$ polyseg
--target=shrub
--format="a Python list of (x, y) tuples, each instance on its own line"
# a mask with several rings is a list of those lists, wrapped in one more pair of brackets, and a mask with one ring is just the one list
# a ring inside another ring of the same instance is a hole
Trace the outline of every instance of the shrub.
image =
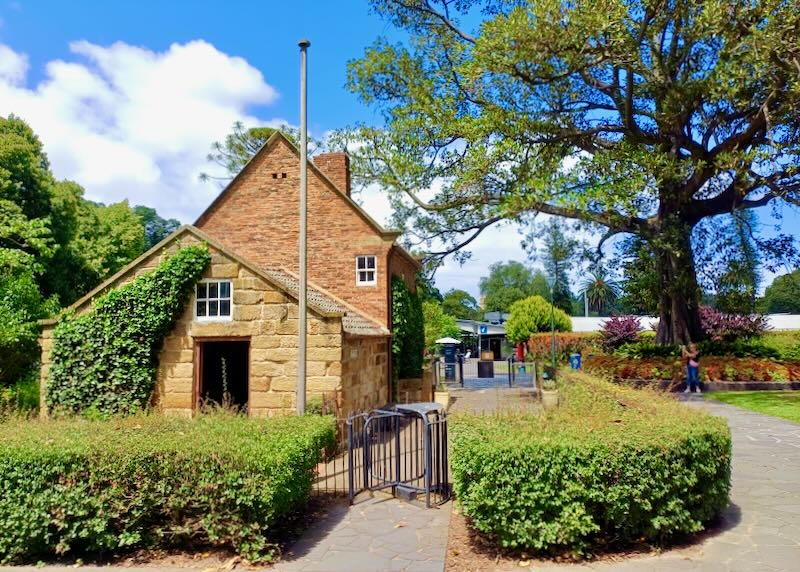
[(740, 338), (751, 338), (763, 334), (769, 327), (767, 319), (764, 315), (746, 315), (726, 314), (709, 307), (700, 307), (700, 314), (701, 326), (704, 333), (713, 341), (730, 341)]
[[(567, 361), (570, 354), (575, 353), (587, 354), (588, 353), (600, 353), (599, 336), (594, 333), (558, 333), (555, 335), (556, 341), (556, 352), (558, 361)], [(531, 335), (528, 341), (528, 356), (533, 359), (544, 359), (549, 360), (551, 356), (552, 335), (548, 333), (540, 333)]]
[(624, 388), (583, 375), (564, 374), (562, 406), (542, 416), (527, 414), (504, 417), (452, 416), (452, 467), (456, 494), (463, 511), (475, 528), (505, 547), (538, 552), (583, 554), (596, 547), (641, 541), (662, 542), (676, 535), (698, 532), (727, 506), (730, 481), (731, 436), (724, 420), (684, 406), (653, 391)]
[(392, 306), (392, 346), (393, 372), (400, 378), (414, 378), (422, 376), (422, 372), (425, 343), (424, 321), (421, 301), (417, 293), (411, 291), (401, 277), (394, 275), (391, 280)]
[(612, 351), (623, 344), (636, 341), (639, 334), (643, 330), (639, 318), (632, 316), (612, 316), (604, 322), (600, 333), (603, 345), (607, 351)]
[(652, 342), (639, 341), (625, 343), (615, 349), (613, 353), (618, 356), (637, 359), (655, 357), (680, 357), (681, 354), (680, 347), (675, 345), (658, 345)]
[(204, 246), (193, 246), (183, 249), (160, 264), (155, 270), (137, 278), (132, 282), (109, 292), (97, 300), (92, 310), (84, 315), (66, 317), (55, 327), (51, 366), (45, 398), (49, 407), (56, 410), (82, 412), (91, 409), (103, 414), (131, 413), (145, 406), (150, 398), (154, 387), (159, 352), (167, 335), (187, 304), (193, 287), (210, 261), (210, 254)]
[(105, 421), (90, 421), (75, 418), (45, 421), (8, 421), (0, 426), (0, 563), (30, 562), (59, 555), (95, 555), (140, 547), (184, 546), (191, 543), (230, 547), (254, 562), (272, 557), (276, 520), (304, 505), (310, 492), (314, 469), (322, 449), (334, 443), (334, 425), (331, 417), (306, 416), (258, 420), (223, 414), (205, 416), (192, 420), (142, 414)]
[(533, 333), (551, 331), (551, 322), (553, 322), (556, 331), (571, 331), (572, 325), (570, 317), (562, 310), (557, 308), (553, 309), (550, 303), (541, 296), (535, 295), (514, 302), (509, 309), (509, 317), (505, 324), (506, 336), (509, 341), (516, 343), (528, 341)]
[[(705, 381), (800, 381), (800, 362), (779, 362), (755, 358), (740, 358), (729, 356), (702, 356), (700, 362), (700, 378)], [(651, 357), (653, 358), (631, 359), (616, 355), (608, 356), (586, 357), (582, 364), (585, 371), (618, 381), (683, 380), (685, 376), (684, 365), (680, 359)]]

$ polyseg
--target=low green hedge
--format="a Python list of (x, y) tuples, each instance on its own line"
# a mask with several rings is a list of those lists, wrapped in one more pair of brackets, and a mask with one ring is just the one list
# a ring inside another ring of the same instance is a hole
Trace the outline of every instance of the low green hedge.
[(725, 421), (682, 405), (653, 391), (624, 388), (581, 374), (567, 374), (561, 384), (561, 406), (541, 416), (530, 414), (507, 416), (451, 416), (453, 486), (463, 511), (476, 529), (494, 539), (502, 546), (540, 553), (568, 553), (582, 555), (595, 550), (643, 540), (660, 543), (675, 535), (698, 532), (727, 506), (730, 483), (731, 437)]
[(310, 494), (313, 472), (321, 450), (334, 442), (333, 418), (311, 416), (256, 420), (216, 413), (193, 420), (147, 415), (105, 421), (69, 420), (35, 421), (13, 420), (0, 424), (0, 563), (30, 562), (59, 555), (105, 555), (135, 547), (163, 547), (192, 544), (231, 547), (251, 561), (270, 560), (273, 552), (273, 529), (278, 518), (303, 506)]

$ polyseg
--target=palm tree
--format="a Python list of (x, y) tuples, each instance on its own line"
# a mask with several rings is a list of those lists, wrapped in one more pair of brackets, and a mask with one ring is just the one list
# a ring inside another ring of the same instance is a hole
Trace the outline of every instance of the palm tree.
[(598, 268), (590, 272), (588, 277), (581, 286), (581, 290), (586, 296), (590, 307), (597, 310), (601, 314), (615, 302), (620, 295), (621, 289), (619, 285), (609, 274), (604, 268)]

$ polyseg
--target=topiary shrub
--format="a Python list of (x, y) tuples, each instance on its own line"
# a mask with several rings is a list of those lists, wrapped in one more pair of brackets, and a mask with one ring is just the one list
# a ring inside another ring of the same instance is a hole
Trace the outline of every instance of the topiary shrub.
[[(559, 333), (555, 335), (556, 345), (556, 353), (558, 361), (567, 361), (572, 353), (590, 354), (602, 352), (599, 336), (593, 332), (582, 332), (578, 333)], [(529, 359), (550, 359), (552, 348), (552, 337), (550, 333), (532, 334), (527, 342)]]
[(528, 341), (534, 333), (551, 331), (551, 322), (554, 322), (555, 330), (561, 332), (569, 332), (572, 328), (571, 318), (562, 310), (557, 308), (553, 309), (550, 303), (541, 296), (536, 295), (514, 302), (509, 309), (509, 317), (505, 324), (506, 336), (509, 341), (516, 343)]
[(400, 378), (416, 378), (422, 376), (423, 357), (425, 342), (424, 320), (421, 300), (417, 294), (409, 289), (402, 278), (395, 275), (391, 281), (392, 305), (392, 347), (393, 373)]
[(205, 546), (229, 547), (252, 561), (269, 560), (274, 552), (278, 518), (302, 508), (308, 499), (321, 450), (334, 444), (335, 426), (332, 417), (308, 416), (259, 420), (217, 413), (191, 420), (142, 414), (96, 422), (78, 418), (25, 421), (12, 420), (0, 424), (0, 554), (0, 564), (34, 562), (59, 556), (98, 556), (138, 548)]
[(55, 327), (51, 366), (46, 391), (46, 404), (53, 410), (79, 413), (90, 410), (103, 414), (129, 413), (139, 410), (147, 404), (154, 389), (158, 357), (163, 341), (186, 306), (195, 284), (210, 261), (210, 254), (205, 246), (189, 246), (170, 257), (151, 272), (137, 278), (133, 282), (111, 291), (99, 298), (90, 312), (79, 316), (67, 316)]
[(730, 483), (731, 439), (725, 420), (690, 408), (652, 391), (624, 388), (583, 374), (562, 373), (562, 405), (549, 413), (500, 416), (451, 415), (451, 456), (454, 487), (459, 504), (473, 527), (500, 545), (528, 552), (584, 555), (598, 548), (619, 547), (644, 540), (659, 543), (677, 535), (699, 532), (727, 506)]

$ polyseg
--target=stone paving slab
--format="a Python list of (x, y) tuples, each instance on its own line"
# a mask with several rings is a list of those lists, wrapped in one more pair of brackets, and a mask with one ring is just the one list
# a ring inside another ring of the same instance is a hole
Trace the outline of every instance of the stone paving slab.
[(333, 505), (326, 516), (317, 521), (272, 570), (280, 572), (443, 572), (451, 507), (450, 502), (439, 508), (427, 509), (417, 504), (408, 503), (383, 495), (376, 496), (350, 507), (345, 504)]

